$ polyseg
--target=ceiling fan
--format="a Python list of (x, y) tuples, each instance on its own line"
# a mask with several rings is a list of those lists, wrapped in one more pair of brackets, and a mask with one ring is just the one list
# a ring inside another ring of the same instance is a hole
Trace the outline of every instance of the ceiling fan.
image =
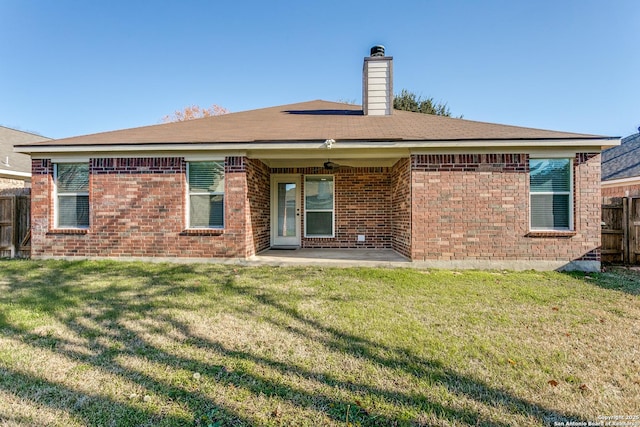
[(317, 168), (318, 172), (319, 170), (330, 171), (335, 171), (354, 168), (353, 167), (355, 166), (334, 162), (329, 159), (327, 161), (323, 163), (323, 167), (321, 168)]
[(324, 163), (324, 168), (328, 170), (336, 170), (342, 167), (343, 166), (339, 164), (329, 160), (325, 162)]

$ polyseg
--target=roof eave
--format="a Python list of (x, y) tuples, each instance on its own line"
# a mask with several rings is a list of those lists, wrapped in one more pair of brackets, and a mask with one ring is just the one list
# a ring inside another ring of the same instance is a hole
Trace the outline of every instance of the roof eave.
[[(108, 152), (115, 153), (161, 151), (169, 152), (186, 151), (218, 151), (259, 150), (302, 149), (328, 149), (324, 140), (308, 141), (301, 141), (291, 140), (286, 141), (225, 142), (205, 143), (182, 142), (178, 143), (142, 143), (132, 144), (128, 143), (73, 145), (16, 145), (13, 151), (26, 154), (43, 153), (69, 153), (90, 152), (101, 153)], [(620, 138), (599, 137), (587, 138), (505, 139), (470, 139), (424, 140), (338, 140), (333, 144), (333, 148), (365, 149), (374, 148), (409, 148), (418, 149), (422, 148), (499, 147), (596, 147), (600, 148), (620, 145)]]
[(31, 173), (2, 169), (0, 169), (0, 177), (13, 179), (24, 180), (25, 178), (30, 179), (31, 177)]
[(625, 185), (629, 185), (640, 184), (640, 176), (629, 176), (631, 177), (618, 178), (610, 179), (612, 178), (602, 180), (601, 185), (603, 187), (615, 187)]

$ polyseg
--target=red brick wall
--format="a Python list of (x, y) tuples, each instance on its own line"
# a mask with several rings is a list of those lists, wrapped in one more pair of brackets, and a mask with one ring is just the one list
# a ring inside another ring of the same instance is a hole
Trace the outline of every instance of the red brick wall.
[(412, 155), (412, 259), (420, 260), (599, 260), (600, 234), (600, 154), (577, 154), (574, 163), (574, 212), (575, 232), (570, 235), (533, 234), (529, 232), (529, 191), (528, 154), (465, 155)]
[(53, 230), (52, 163), (48, 160), (33, 160), (32, 235), (32, 253), (33, 257), (48, 256), (146, 257), (247, 257), (246, 236), (246, 176), (242, 158), (227, 158), (225, 164), (225, 228), (222, 232), (207, 230), (185, 230), (186, 188), (185, 172), (187, 163), (181, 158), (138, 158), (134, 159), (90, 159), (90, 226), (88, 230)]
[[(414, 155), (409, 159), (402, 159), (390, 168), (344, 168), (333, 172), (335, 180), (336, 238), (302, 238), (302, 246), (310, 248), (392, 248), (416, 260), (600, 260), (600, 156), (596, 153), (576, 155), (574, 163), (574, 212), (575, 232), (568, 235), (544, 235), (529, 233), (529, 195), (528, 154), (458, 155)], [(270, 174), (327, 174), (325, 170), (317, 168), (270, 169), (259, 160), (228, 156), (225, 162), (225, 227), (223, 231), (185, 230), (186, 188), (186, 162), (181, 158), (95, 159), (90, 160), (90, 229), (78, 231), (53, 230), (52, 167), (51, 160), (34, 160), (32, 170), (32, 256), (165, 257), (246, 257), (269, 247), (270, 239)], [(356, 241), (359, 234), (365, 235), (365, 242)]]
[(53, 167), (51, 161), (47, 159), (41, 160), (32, 160), (32, 180), (31, 203), (31, 235), (32, 257), (44, 256), (51, 255), (46, 252), (52, 244), (46, 233), (51, 229), (50, 220), (50, 215), (53, 211), (53, 207), (51, 195)]
[[(572, 254), (582, 253), (581, 257), (574, 259), (601, 261), (601, 227), (602, 209), (600, 185), (601, 179), (601, 153), (578, 153), (574, 161), (574, 218), (577, 235)], [(579, 243), (581, 247), (577, 248)]]
[[(389, 168), (347, 168), (338, 170), (335, 175), (335, 238), (331, 243), (324, 239), (305, 239), (303, 247), (375, 248), (391, 248), (391, 223), (390, 219), (391, 205), (391, 182)], [(358, 235), (365, 235), (365, 242), (357, 242)]]
[(629, 197), (636, 196), (640, 195), (640, 184), (636, 184), (632, 185), (621, 185), (613, 187), (601, 187), (601, 197)]
[(246, 163), (247, 195), (248, 200), (246, 204), (249, 207), (246, 213), (247, 217), (247, 257), (271, 247), (270, 246), (270, 169), (263, 163), (259, 160), (253, 159), (245, 159)]
[(411, 197), (412, 193), (411, 188), (411, 162), (409, 158), (400, 159), (392, 168), (391, 177), (391, 192), (392, 196), (391, 223), (392, 248), (406, 257), (411, 257), (411, 220), (412, 202)]

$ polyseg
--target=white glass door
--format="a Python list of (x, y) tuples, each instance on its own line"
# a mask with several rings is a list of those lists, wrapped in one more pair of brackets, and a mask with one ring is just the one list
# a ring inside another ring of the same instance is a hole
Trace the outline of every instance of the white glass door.
[(300, 246), (301, 217), (300, 206), (300, 178), (297, 174), (296, 176), (272, 176), (271, 218), (272, 216), (271, 227), (272, 233), (271, 246)]

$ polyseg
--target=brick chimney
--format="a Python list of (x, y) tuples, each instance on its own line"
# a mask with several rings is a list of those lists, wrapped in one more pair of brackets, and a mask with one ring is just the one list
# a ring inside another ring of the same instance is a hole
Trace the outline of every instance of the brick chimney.
[(389, 57), (385, 56), (385, 50), (384, 46), (378, 45), (371, 48), (370, 56), (364, 58), (363, 73), (363, 109), (364, 115), (391, 115), (393, 111), (393, 57)]

